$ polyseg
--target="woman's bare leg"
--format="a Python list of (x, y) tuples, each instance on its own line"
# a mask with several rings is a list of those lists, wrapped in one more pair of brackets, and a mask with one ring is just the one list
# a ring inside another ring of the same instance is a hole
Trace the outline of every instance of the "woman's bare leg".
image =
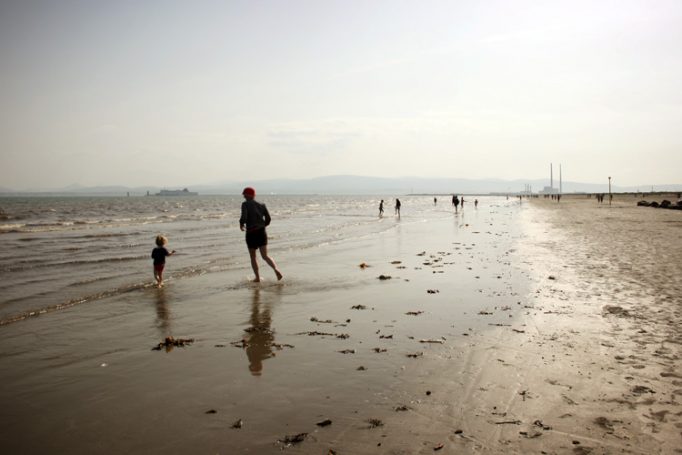
[(256, 249), (253, 249), (249, 248), (249, 251), (252, 268), (254, 272), (255, 276), (254, 282), (260, 282), (259, 269), (259, 268), (256, 256)]
[[(267, 245), (259, 247), (261, 256), (266, 263), (272, 267), (275, 272), (278, 281), (282, 279), (283, 275), (282, 274), (277, 267), (276, 264), (272, 258), (268, 255), (267, 250)], [(254, 252), (254, 257), (255, 255), (255, 250)]]

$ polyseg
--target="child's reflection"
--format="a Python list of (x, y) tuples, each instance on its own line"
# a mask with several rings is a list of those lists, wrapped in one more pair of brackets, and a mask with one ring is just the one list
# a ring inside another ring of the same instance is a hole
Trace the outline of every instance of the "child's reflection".
[(249, 362), (249, 369), (252, 375), (257, 376), (261, 376), (263, 367), (262, 361), (274, 356), (273, 352), (274, 334), (271, 329), (271, 310), (269, 304), (265, 304), (263, 308), (261, 307), (260, 296), (260, 289), (253, 289), (253, 296), (250, 321), (251, 327), (244, 330), (249, 334), (245, 337), (246, 345), (246, 352)]
[(171, 315), (167, 305), (166, 300), (165, 290), (163, 287), (156, 290), (156, 309), (157, 319), (156, 323), (158, 327), (162, 337), (171, 335), (170, 330), (170, 319)]

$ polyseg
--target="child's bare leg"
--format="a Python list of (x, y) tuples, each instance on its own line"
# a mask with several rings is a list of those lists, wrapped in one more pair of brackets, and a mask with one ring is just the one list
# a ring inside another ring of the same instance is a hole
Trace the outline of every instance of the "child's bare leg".
[(257, 261), (256, 254), (256, 250), (254, 249), (250, 249), (249, 247), (249, 252), (250, 256), (251, 264), (255, 277), (254, 282), (259, 282), (260, 280), (259, 271), (259, 267)]
[[(277, 280), (281, 280), (283, 276), (282, 274), (277, 267), (276, 264), (272, 258), (268, 255), (267, 250), (267, 246), (264, 246), (260, 247), (260, 253), (263, 259), (266, 263), (272, 267), (275, 272), (277, 279)], [(255, 256), (255, 251), (254, 254)]]

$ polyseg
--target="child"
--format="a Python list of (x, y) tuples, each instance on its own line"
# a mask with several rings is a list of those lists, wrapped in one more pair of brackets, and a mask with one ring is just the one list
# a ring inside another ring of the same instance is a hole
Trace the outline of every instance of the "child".
[(165, 262), (166, 257), (174, 254), (175, 250), (169, 252), (165, 247), (167, 241), (166, 237), (161, 235), (157, 235), (155, 242), (157, 247), (153, 249), (151, 256), (153, 258), (154, 270), (154, 276), (156, 281), (159, 288), (163, 286), (163, 273)]
[(240, 229), (246, 232), (246, 241), (250, 257), (251, 263), (255, 276), (254, 282), (260, 282), (259, 268), (256, 256), (256, 250), (259, 250), (262, 257), (274, 271), (278, 280), (282, 279), (282, 274), (277, 267), (273, 259), (268, 256), (267, 249), (267, 236), (265, 228), (270, 224), (271, 219), (268, 211), (265, 205), (255, 201), (255, 189), (248, 187), (243, 190), (243, 196), (245, 200), (241, 205)]

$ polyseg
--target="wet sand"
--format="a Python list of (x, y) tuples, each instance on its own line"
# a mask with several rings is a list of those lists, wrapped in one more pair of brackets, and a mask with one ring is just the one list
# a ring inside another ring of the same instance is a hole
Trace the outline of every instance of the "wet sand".
[[(247, 264), (240, 272), (212, 273), (168, 283), (164, 290), (146, 289), (2, 327), (0, 445), (5, 453), (287, 453), (388, 454), (439, 453), (678, 453), (682, 443), (682, 370), (679, 359), (682, 282), (682, 219), (679, 212), (636, 207), (628, 200), (600, 206), (593, 200), (562, 198), (562, 204), (541, 200), (468, 207), (454, 217), (422, 224), (405, 216), (394, 231), (349, 244), (339, 242), (311, 251), (271, 251), (286, 276), (277, 284), (270, 270), (263, 269), (264, 283), (249, 285)], [(195, 339), (189, 346), (157, 351), (150, 349), (169, 336)], [(305, 433), (302, 442), (287, 443), (284, 438)]]

